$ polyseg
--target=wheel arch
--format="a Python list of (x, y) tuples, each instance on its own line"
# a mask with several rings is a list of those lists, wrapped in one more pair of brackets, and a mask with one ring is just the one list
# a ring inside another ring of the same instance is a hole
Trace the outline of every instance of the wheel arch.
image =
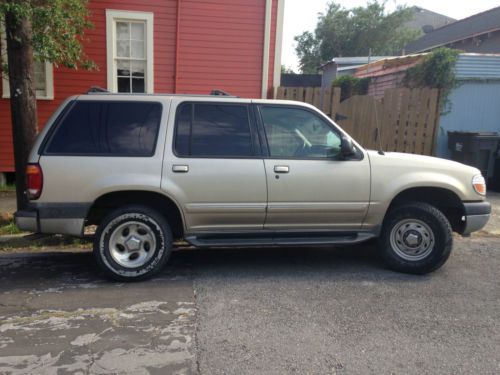
[(97, 198), (90, 207), (86, 217), (87, 225), (99, 225), (100, 221), (111, 211), (124, 205), (133, 204), (143, 205), (156, 210), (161, 214), (165, 216), (171, 227), (174, 238), (182, 238), (184, 234), (184, 220), (182, 211), (174, 200), (164, 194), (158, 192), (141, 190), (126, 190), (122, 191), (115, 191), (106, 193)]
[(399, 192), (392, 200), (388, 207), (384, 216), (384, 220), (393, 208), (406, 203), (413, 202), (421, 202), (429, 204), (435, 207), (441, 211), (449, 221), (453, 231), (460, 233), (465, 229), (465, 223), (462, 219), (465, 213), (464, 206), (461, 199), (456, 193), (449, 189), (438, 187), (412, 187)]

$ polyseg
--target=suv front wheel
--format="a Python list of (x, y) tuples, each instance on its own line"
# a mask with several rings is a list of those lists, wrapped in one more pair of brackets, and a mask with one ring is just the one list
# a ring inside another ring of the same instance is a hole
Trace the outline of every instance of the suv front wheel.
[(449, 222), (442, 212), (433, 206), (426, 203), (416, 202), (397, 206), (388, 213), (383, 225), (382, 231), (379, 241), (379, 250), (389, 267), (400, 272), (419, 274), (429, 273), (441, 267), (449, 257), (452, 247), (452, 230)]
[(96, 232), (94, 243), (94, 255), (99, 266), (111, 279), (122, 281), (131, 281), (147, 279), (160, 271), (167, 261), (172, 250), (172, 236), (170, 227), (164, 217), (156, 211), (146, 206), (131, 205), (114, 210), (102, 220)]

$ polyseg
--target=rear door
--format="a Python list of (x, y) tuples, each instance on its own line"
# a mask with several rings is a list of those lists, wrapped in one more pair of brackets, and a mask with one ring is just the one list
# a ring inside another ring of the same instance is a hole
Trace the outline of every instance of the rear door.
[(240, 100), (235, 101), (198, 99), (187, 101), (175, 97), (172, 103), (162, 181), (162, 189), (177, 200), (183, 211), (188, 233), (230, 231), (237, 232), (262, 229), (265, 217), (267, 194), (265, 172), (250, 101)]
[(348, 231), (360, 229), (369, 204), (370, 184), (370, 167), (368, 158), (359, 147), (357, 155), (347, 160), (340, 159), (341, 132), (328, 120), (316, 111), (303, 106), (271, 105), (259, 105), (259, 116), (261, 132), (266, 140), (267, 156), (265, 161), (268, 189), (268, 209), (265, 228), (274, 229), (316, 230), (321, 229), (344, 230)]

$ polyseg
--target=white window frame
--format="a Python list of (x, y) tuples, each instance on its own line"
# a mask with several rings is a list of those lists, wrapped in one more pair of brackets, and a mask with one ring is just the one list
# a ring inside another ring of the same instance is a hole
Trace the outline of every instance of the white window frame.
[(141, 21), (146, 23), (146, 37), (145, 41), (146, 53), (145, 90), (146, 93), (154, 93), (154, 84), (153, 37), (153, 33), (154, 17), (153, 13), (147, 12), (141, 12), (116, 10), (106, 9), (106, 30), (107, 52), (107, 86), (109, 92), (118, 92), (116, 57), (116, 23), (122, 21)]
[[(54, 89), (53, 68), (53, 64), (49, 62), (45, 62), (45, 95), (36, 95), (36, 100), (54, 100)], [(1, 47), (1, 51), (2, 61), (7, 61), (7, 52), (6, 41), (5, 26), (2, 21), (0, 28)], [(2, 71), (2, 99), (10, 99), (10, 88), (8, 76), (9, 75)]]

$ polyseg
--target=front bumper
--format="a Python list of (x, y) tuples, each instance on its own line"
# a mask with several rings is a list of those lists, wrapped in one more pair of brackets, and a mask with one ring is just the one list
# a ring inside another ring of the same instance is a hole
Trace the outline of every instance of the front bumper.
[(16, 225), (20, 230), (38, 233), (55, 234), (64, 234), (81, 237), (83, 234), (85, 220), (90, 204), (82, 203), (31, 203), (29, 207), (25, 210), (17, 211), (14, 215)]
[(465, 228), (461, 235), (468, 235), (473, 232), (482, 229), (487, 223), (490, 217), (491, 211), (491, 206), (489, 202), (468, 202), (464, 203), (465, 215)]

